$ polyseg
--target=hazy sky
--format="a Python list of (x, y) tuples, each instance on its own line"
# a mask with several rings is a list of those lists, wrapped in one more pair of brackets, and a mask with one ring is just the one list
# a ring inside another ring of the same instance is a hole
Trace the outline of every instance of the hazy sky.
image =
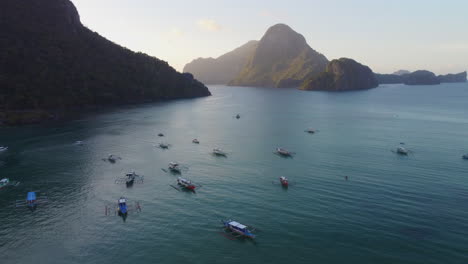
[(316, 0), (279, 1), (271, 0), (235, 0), (231, 1), (201, 0), (186, 1), (176, 0), (72, 0), (78, 8), (83, 24), (107, 38), (134, 51), (141, 51), (164, 60), (180, 71), (185, 64), (198, 57), (217, 57), (253, 39), (259, 40), (268, 27), (277, 23), (285, 23), (304, 36), (311, 47), (325, 55), (329, 60), (342, 57), (349, 57), (368, 65), (376, 72), (388, 73), (400, 69), (416, 70), (427, 69), (437, 73), (460, 72), (468, 69), (468, 0), (357, 0), (353, 1), (341, 0), (322, 1)]

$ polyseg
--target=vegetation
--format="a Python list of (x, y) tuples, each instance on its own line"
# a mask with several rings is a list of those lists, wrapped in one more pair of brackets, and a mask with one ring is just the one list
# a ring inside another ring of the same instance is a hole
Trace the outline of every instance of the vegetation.
[(285, 87), (298, 87), (302, 81), (308, 77), (313, 76), (325, 70), (326, 65), (328, 61), (325, 56), (317, 52), (310, 47), (303, 36), (292, 30), (289, 26), (282, 24), (278, 24), (269, 28), (258, 44), (258, 46), (255, 51), (250, 57), (245, 66), (235, 79), (233, 79), (228, 85), (237, 86)]
[(137, 53), (115, 44), (85, 27), (81, 24), (77, 10), (69, 0), (2, 0), (0, 4), (0, 93), (0, 109), (5, 112), (27, 110), (40, 111), (54, 109), (64, 111), (92, 105), (110, 105), (210, 95), (208, 89), (189, 74), (180, 74), (165, 62), (142, 53)]
[(340, 59), (331, 61), (327, 66), (325, 71), (316, 76), (307, 79), (301, 84), (301, 89), (306, 90), (342, 91), (356, 90), (369, 89), (377, 87), (378, 83), (371, 69), (368, 67), (348, 58), (342, 58)]

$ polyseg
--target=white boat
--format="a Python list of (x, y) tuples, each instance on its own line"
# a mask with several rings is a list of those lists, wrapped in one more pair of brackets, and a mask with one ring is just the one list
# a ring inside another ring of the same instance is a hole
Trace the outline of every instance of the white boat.
[(0, 152), (2, 152), (8, 150), (8, 147), (4, 146), (0, 146)]
[(408, 150), (401, 146), (398, 147), (396, 152), (399, 154), (404, 155), (408, 155), (409, 151), (408, 153)]
[(276, 150), (277, 154), (284, 156), (292, 156), (293, 153), (285, 149), (281, 148), (277, 148)]
[(107, 158), (109, 162), (114, 163), (115, 163), (118, 158), (112, 154), (109, 154), (108, 158)]
[(0, 189), (8, 185), (9, 185), (10, 182), (8, 178), (4, 178), (0, 180)]
[(181, 177), (178, 177), (177, 181), (178, 185), (179, 185), (189, 190), (195, 190), (196, 187), (195, 184), (191, 183), (193, 182), (189, 180)]
[(194, 139), (193, 138), (192, 143), (199, 144), (200, 143), (198, 139)]
[(178, 163), (176, 162), (170, 162), (168, 167), (170, 171), (178, 173), (182, 172), (181, 171), (181, 169)]
[(84, 142), (82, 141), (75, 141), (75, 143), (73, 144), (78, 145), (83, 145)]
[(218, 148), (214, 148), (216, 149), (213, 149), (213, 154), (220, 156), (227, 156), (227, 153)]
[(253, 230), (249, 230), (249, 229), (247, 226), (235, 221), (231, 220), (222, 220), (222, 222), (225, 228), (238, 235), (254, 239), (255, 237), (254, 233), (253, 235)]

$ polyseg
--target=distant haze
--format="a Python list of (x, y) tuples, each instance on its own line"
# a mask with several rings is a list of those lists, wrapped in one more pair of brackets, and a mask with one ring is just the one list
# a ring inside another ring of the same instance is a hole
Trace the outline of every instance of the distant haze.
[(371, 67), (375, 72), (390, 73), (403, 69), (411, 71), (425, 69), (441, 74), (468, 70), (468, 36), (467, 32), (468, 18), (468, 0), (426, 1), (386, 1), (380, 0), (340, 1), (299, 0), (295, 1), (251, 1), (241, 0), (231, 1), (201, 0), (197, 1), (121, 0), (72, 0), (79, 10), (82, 22), (92, 30), (119, 44), (136, 51), (140, 51), (167, 61), (172, 66), (181, 72), (185, 64), (199, 57), (217, 57), (240, 46), (250, 40), (259, 40), (267, 28), (277, 23), (287, 24), (303, 35), (312, 48), (318, 50), (330, 59), (345, 57), (353, 58)]

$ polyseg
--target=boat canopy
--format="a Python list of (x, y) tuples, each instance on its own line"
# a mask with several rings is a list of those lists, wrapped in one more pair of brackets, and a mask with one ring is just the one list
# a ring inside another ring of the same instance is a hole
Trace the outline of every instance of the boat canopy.
[(1, 178), (0, 183), (7, 183), (10, 181), (6, 178), (2, 179)]
[(27, 199), (28, 201), (32, 201), (36, 200), (36, 193), (34, 192), (28, 192), (27, 195)]
[(120, 200), (119, 198), (119, 203), (126, 203), (126, 199), (122, 198)]
[(230, 226), (235, 227), (239, 229), (244, 230), (248, 227), (246, 226), (241, 224), (235, 221), (232, 221), (228, 223)]

